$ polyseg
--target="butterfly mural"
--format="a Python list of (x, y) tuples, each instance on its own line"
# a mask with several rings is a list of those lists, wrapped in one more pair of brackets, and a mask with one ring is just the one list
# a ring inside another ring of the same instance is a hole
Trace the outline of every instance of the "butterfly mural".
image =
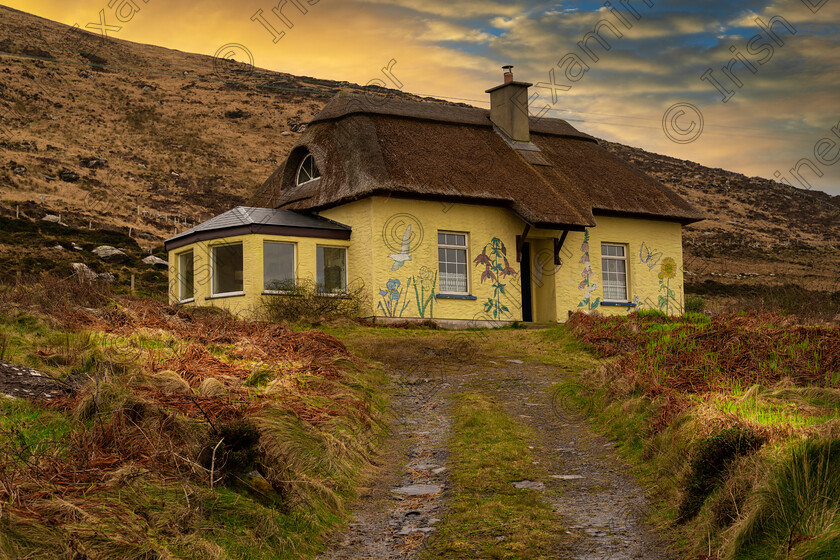
[(640, 260), (641, 264), (645, 264), (651, 270), (658, 264), (663, 255), (662, 252), (651, 251), (647, 246), (645, 242), (642, 242), (640, 249)]

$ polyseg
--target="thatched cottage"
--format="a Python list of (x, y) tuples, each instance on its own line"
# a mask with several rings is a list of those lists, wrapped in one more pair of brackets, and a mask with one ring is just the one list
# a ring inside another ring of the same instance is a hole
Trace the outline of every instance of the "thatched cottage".
[(282, 287), (305, 278), (315, 283), (324, 297), (341, 297), (351, 285), (362, 288), (371, 300), (363, 314), (381, 320), (431, 319), (450, 325), (564, 321), (575, 310), (617, 313), (653, 308), (672, 314), (681, 313), (683, 301), (681, 226), (703, 219), (701, 213), (665, 186), (602, 148), (594, 138), (557, 119), (528, 117), (528, 83), (516, 82), (507, 66), (504, 83), (490, 90), (491, 110), (348, 94), (337, 94), (311, 122), (283, 164), (267, 179), (250, 207), (237, 207), (168, 240), (172, 303), (222, 306), (236, 312), (254, 313), (266, 298), (288, 297)]

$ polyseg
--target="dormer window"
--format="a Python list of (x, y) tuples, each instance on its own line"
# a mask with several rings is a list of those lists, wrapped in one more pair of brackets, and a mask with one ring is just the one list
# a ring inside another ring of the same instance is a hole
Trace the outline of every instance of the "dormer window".
[(311, 182), (321, 177), (320, 172), (316, 165), (314, 158), (311, 154), (307, 154), (302, 161), (299, 167), (296, 179), (296, 185), (301, 186)]

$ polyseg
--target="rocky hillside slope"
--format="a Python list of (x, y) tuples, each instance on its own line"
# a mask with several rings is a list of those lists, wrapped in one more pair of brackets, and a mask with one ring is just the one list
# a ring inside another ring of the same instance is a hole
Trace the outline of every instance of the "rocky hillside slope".
[[(158, 248), (165, 237), (245, 201), (285, 156), (306, 124), (338, 90), (361, 90), (371, 95), (415, 96), (402, 92), (250, 68), (244, 64), (114, 39), (103, 40), (58, 23), (0, 6), (0, 217), (40, 220), (47, 215), (59, 216), (68, 227), (114, 230), (130, 236), (146, 251)], [(607, 148), (655, 176), (706, 211), (710, 219), (687, 228), (686, 243), (689, 282), (708, 280), (735, 282), (806, 283), (827, 290), (840, 273), (840, 198), (803, 190), (605, 142)], [(30, 244), (0, 242), (0, 257), (8, 264), (3, 271), (12, 273), (18, 254), (55, 246), (55, 240), (35, 237)], [(65, 271), (67, 264), (58, 259), (56, 266)]]

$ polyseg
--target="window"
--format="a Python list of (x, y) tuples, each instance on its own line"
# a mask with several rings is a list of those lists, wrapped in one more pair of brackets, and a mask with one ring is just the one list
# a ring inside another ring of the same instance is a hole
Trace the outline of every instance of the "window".
[(439, 275), (440, 289), (441, 293), (460, 294), (469, 294), (467, 268), (467, 235), (462, 233), (456, 233), (438, 232)]
[(178, 301), (183, 302), (193, 301), (194, 297), (194, 260), (192, 251), (188, 251), (178, 255)]
[(291, 291), (294, 287), (296, 277), (295, 270), (295, 245), (291, 243), (268, 242), (264, 242), (263, 247), (264, 279), (264, 291)]
[(346, 254), (346, 248), (334, 247), (318, 246), (316, 254), (317, 278), (318, 289), (320, 293), (330, 294), (345, 293), (347, 285)]
[(212, 296), (229, 295), (237, 295), (243, 293), (243, 248), (241, 243), (215, 246), (211, 248), (212, 260)]
[(606, 244), (602, 244), (601, 250), (602, 258), (603, 293), (605, 301), (613, 301), (628, 302), (626, 258), (626, 249), (624, 245)]
[(321, 174), (316, 165), (314, 158), (311, 154), (307, 154), (304, 158), (299, 167), (296, 179), (296, 185), (300, 186), (320, 178)]

